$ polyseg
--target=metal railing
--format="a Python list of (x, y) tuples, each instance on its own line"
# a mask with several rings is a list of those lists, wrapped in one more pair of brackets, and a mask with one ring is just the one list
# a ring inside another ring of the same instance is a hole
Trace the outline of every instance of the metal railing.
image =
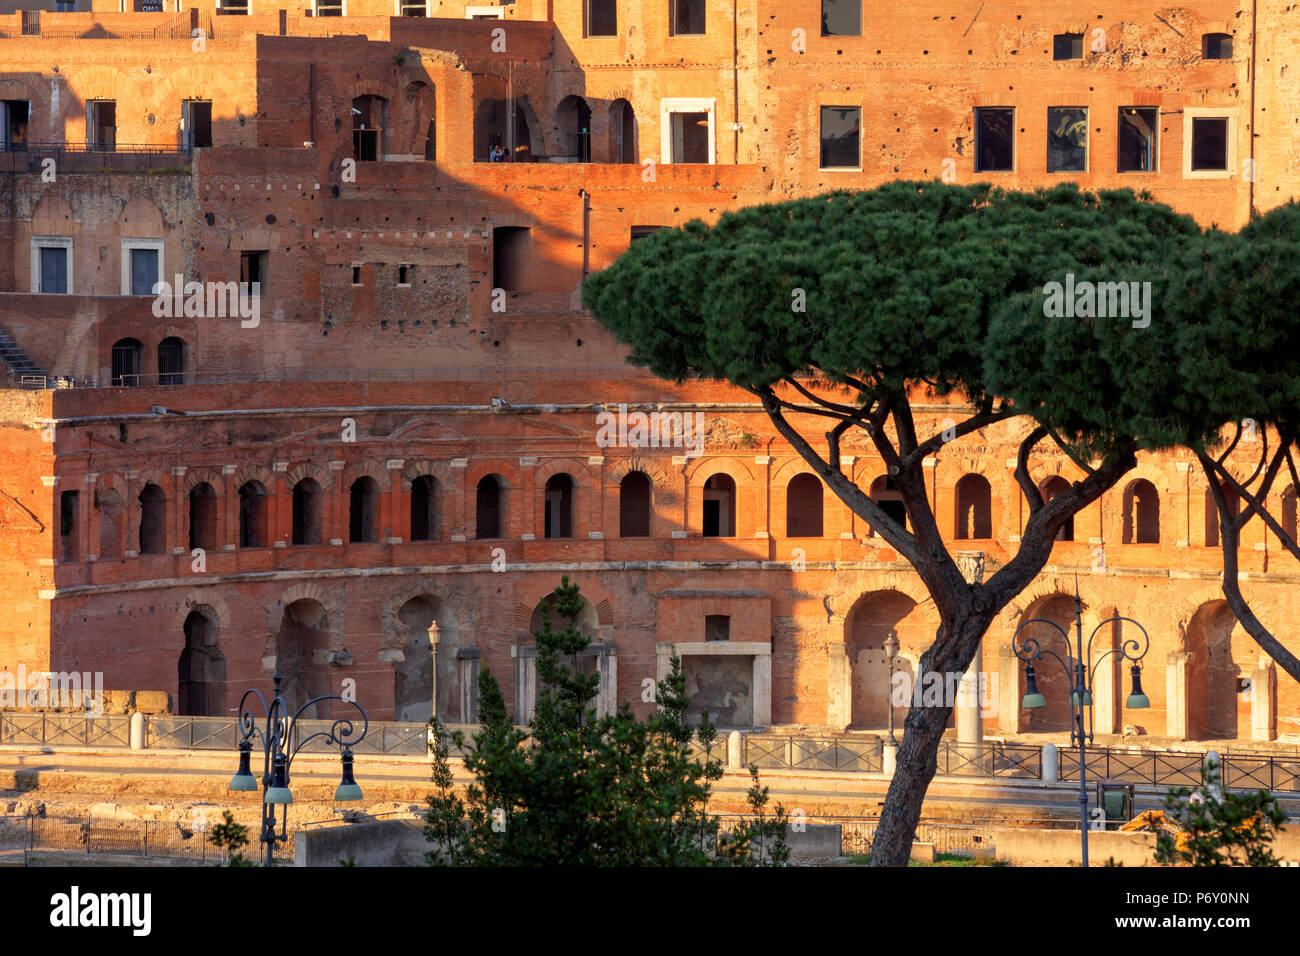
[(130, 717), (123, 715), (87, 716), (83, 714), (69, 714), (38, 712), (0, 711), (0, 744), (128, 747), (130, 743)]
[(760, 768), (783, 769), (879, 772), (883, 769), (883, 743), (877, 738), (871, 737), (860, 739), (837, 736), (778, 736), (746, 735), (743, 740), (743, 761), (746, 766), (753, 764)]
[[(1133, 750), (1100, 748), (1087, 750), (1087, 773), (1090, 780), (1101, 779), (1175, 787), (1197, 787), (1201, 785), (1205, 754), (1200, 752)], [(1079, 777), (1079, 758), (1077, 750), (1061, 748), (1059, 779), (1064, 782), (1078, 781)]]
[(1228, 750), (1222, 757), (1221, 779), (1224, 786), (1230, 789), (1261, 789), (1280, 792), (1300, 792), (1300, 753), (1293, 756)]
[[(149, 859), (188, 862), (195, 865), (222, 865), (228, 861), (227, 854), (213, 845), (208, 838), (213, 821), (210, 817), (185, 824), (174, 821), (152, 820), (118, 820), (89, 817), (29, 816), (0, 817), (0, 864), (78, 865), (80, 857), (93, 855), (101, 859), (119, 860), (126, 865)], [(276, 862), (291, 863), (293, 859), (293, 833), (291, 829), (288, 842), (276, 848)], [(256, 828), (249, 826), (252, 850), (245, 850), (246, 857), (256, 855)]]
[(11, 143), (0, 150), (0, 172), (41, 174), (48, 169), (47, 160), (53, 160), (57, 173), (157, 171), (169, 170), (188, 173), (191, 162), (191, 151), (183, 147), (148, 144), (40, 143), (29, 142), (20, 144)]
[(154, 748), (196, 750), (219, 750), (234, 751), (238, 748), (239, 736), (236, 718), (227, 717), (147, 715), (145, 719), (145, 748)]
[(965, 775), (1040, 779), (1042, 774), (1042, 748), (1036, 745), (987, 741), (979, 744), (965, 743), (943, 740), (937, 753), (937, 773), (951, 775)]
[(498, 382), (512, 378), (540, 381), (577, 379), (596, 374), (604, 378), (635, 378), (636, 370), (628, 367), (606, 368), (523, 367), (513, 368), (429, 367), (420, 369), (302, 369), (230, 370), (213, 372), (153, 373), (132, 374), (118, 377), (126, 380), (125, 384), (116, 384), (111, 379), (59, 376), (50, 379), (53, 388), (93, 388), (186, 385), (216, 385), (261, 382), (286, 383), (383, 383), (453, 381), (462, 382)]

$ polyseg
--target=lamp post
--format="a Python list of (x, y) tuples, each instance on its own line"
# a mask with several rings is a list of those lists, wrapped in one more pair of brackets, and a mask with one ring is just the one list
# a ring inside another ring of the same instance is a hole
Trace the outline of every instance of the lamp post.
[[(250, 761), (254, 736), (259, 737), (264, 754), (262, 821), (260, 841), (266, 845), (266, 866), (272, 866), (275, 844), (287, 840), (287, 806), (294, 801), (289, 785), (292, 760), (310, 740), (321, 737), (341, 748), (342, 778), (335, 795), (336, 802), (360, 801), (363, 793), (353, 778), (353, 746), (365, 738), (368, 731), (368, 718), (360, 704), (337, 695), (315, 697), (304, 704), (289, 718), (287, 705), (281, 694), (282, 675), (275, 673), (273, 697), (269, 704), (260, 691), (251, 688), (242, 695), (239, 711), (239, 766), (229, 785), (230, 791), (253, 792), (257, 791), (257, 781), (251, 774)], [(340, 700), (356, 708), (362, 723), (360, 735), (354, 737), (355, 723), (351, 718), (336, 718), (328, 729), (314, 733), (294, 744), (288, 739), (293, 725), (307, 707), (326, 700)], [(251, 709), (250, 694), (261, 700), (264, 712), (265, 728), (258, 727), (258, 719)], [(276, 833), (276, 806), (283, 807), (280, 833)]]
[[(1119, 654), (1121, 659), (1131, 660), (1132, 690), (1125, 704), (1130, 710), (1150, 707), (1149, 699), (1141, 687), (1139, 662), (1149, 650), (1149, 637), (1142, 625), (1133, 619), (1116, 615), (1100, 623), (1089, 636), (1085, 656), (1082, 629), (1081, 604), (1076, 577), (1075, 614), (1075, 650), (1071, 654), (1069, 633), (1053, 621), (1045, 619), (1030, 619), (1021, 624), (1013, 634), (1013, 649), (1017, 657), (1026, 663), (1026, 692), (1022, 701), (1022, 709), (1034, 709), (1046, 706), (1046, 700), (1037, 687), (1033, 661), (1049, 655), (1060, 663), (1071, 683), (1070, 705), (1072, 722), (1071, 745), (1079, 747), (1080, 787), (1079, 797), (1082, 840), (1082, 866), (1088, 867), (1088, 799), (1086, 789), (1086, 744), (1093, 743), (1093, 680), (1098, 666), (1111, 654)], [(1142, 634), (1142, 643), (1135, 638), (1122, 640), (1119, 645), (1101, 655), (1090, 670), (1087, 665), (1091, 658), (1093, 639), (1103, 626), (1117, 622), (1127, 621), (1138, 627)], [(1066, 646), (1065, 658), (1050, 650), (1042, 648), (1040, 642), (1033, 637), (1019, 638), (1022, 630), (1034, 623), (1048, 625), (1062, 635)], [(1084, 720), (1085, 710), (1087, 715), (1086, 732)]]
[(900, 647), (900, 643), (895, 630), (891, 630), (883, 643), (883, 647), (887, 658), (889, 670), (889, 680), (887, 694), (887, 703), (889, 727), (889, 739), (891, 746), (897, 748), (898, 744), (894, 730), (894, 710), (892, 697), (894, 662)]

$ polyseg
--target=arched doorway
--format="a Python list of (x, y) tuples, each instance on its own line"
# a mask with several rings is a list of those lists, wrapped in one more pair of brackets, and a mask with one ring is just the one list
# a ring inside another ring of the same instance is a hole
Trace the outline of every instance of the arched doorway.
[(610, 109), (610, 135), (611, 139), (610, 156), (612, 162), (620, 164), (634, 164), (638, 162), (637, 139), (637, 125), (634, 109), (628, 100), (621, 98), (614, 101)]
[[(330, 674), (324, 660), (330, 648), (325, 609), (317, 600), (304, 598), (293, 602), (285, 608), (276, 641), (277, 672), (283, 676), (282, 693), (291, 716), (309, 699), (331, 693)], [(329, 716), (329, 702), (322, 706), (314, 705), (301, 715), (304, 719), (325, 718)]]
[[(1036, 623), (1024, 627), (1017, 640), (1017, 645), (1030, 638), (1037, 641), (1044, 652), (1042, 657), (1033, 662), (1037, 687), (1046, 700), (1046, 707), (1020, 711), (1019, 725), (1024, 732), (1068, 732), (1072, 727), (1070, 700), (1072, 678), (1058, 662), (1045, 652), (1050, 651), (1067, 660), (1067, 645), (1060, 633), (1048, 624)], [(1030, 619), (1043, 619), (1053, 622), (1065, 631), (1073, 643), (1075, 632), (1075, 615), (1074, 596), (1056, 593), (1032, 603), (1022, 616), (1018, 626), (1022, 626)], [(1024, 664), (1018, 666), (1020, 674), (1015, 704), (1019, 708), (1024, 686)], [(1072, 642), (1068, 649), (1072, 656), (1074, 648)]]
[[(851, 680), (850, 727), (854, 729), (887, 729), (889, 722), (889, 703), (895, 686), (901, 688), (894, 700), (894, 723), (898, 734), (911, 702), (919, 656), (932, 640), (933, 633), (917, 603), (909, 596), (895, 590), (882, 590), (866, 593), (855, 603), (846, 620), (846, 648), (850, 660)], [(901, 645), (892, 667), (895, 675), (905, 675), (891, 684), (889, 663), (884, 647), (886, 640), (892, 633)]]
[(209, 611), (205, 613), (195, 609), (188, 614), (183, 625), (185, 641), (178, 663), (177, 715), (190, 716), (222, 716), (225, 712), (225, 692), (226, 674), (225, 661), (219, 649), (216, 617)]
[(398, 610), (399, 628), (405, 639), (401, 647), (404, 660), (394, 663), (394, 720), (427, 722), (435, 713), (442, 722), (469, 722), (471, 716), (461, 712), (461, 686), (457, 653), (459, 646), (458, 622), (450, 606), (439, 598), (429, 595), (418, 595), (407, 600)]
[(1187, 665), (1187, 735), (1189, 739), (1236, 739), (1239, 732), (1238, 695), (1243, 670), (1234, 661), (1232, 646), (1232, 633), (1237, 622), (1225, 600), (1204, 604), (1193, 616), (1186, 630), (1186, 649), (1190, 656)]

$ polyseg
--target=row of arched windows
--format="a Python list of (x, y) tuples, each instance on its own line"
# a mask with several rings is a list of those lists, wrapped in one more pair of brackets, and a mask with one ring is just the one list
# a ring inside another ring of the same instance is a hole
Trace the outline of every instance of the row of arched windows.
[[(795, 538), (823, 537), (824, 485), (814, 474), (800, 473), (786, 484), (786, 537)], [(1127, 485), (1122, 494), (1122, 544), (1160, 543), (1159, 494), (1153, 482), (1138, 478)], [(955, 486), (955, 539), (977, 540), (992, 538), (991, 486), (983, 476), (968, 473)], [(438, 541), (442, 534), (442, 487), (436, 478), (428, 474), (412, 477), (409, 488), (409, 541)], [(642, 471), (630, 471), (619, 484), (619, 536), (627, 539), (651, 535), (653, 481)], [(736, 536), (736, 481), (720, 472), (704, 482), (701, 498), (701, 529), (704, 537)], [(323, 543), (324, 493), (318, 480), (305, 476), (292, 487), (291, 544), (316, 545)], [(270, 546), (267, 487), (259, 480), (248, 480), (238, 488), (238, 548), (264, 548)], [(543, 532), (547, 540), (573, 537), (579, 485), (570, 474), (552, 475), (545, 484)], [(348, 542), (379, 542), (380, 485), (373, 477), (362, 475), (348, 487)], [(496, 540), (505, 536), (509, 487), (499, 475), (486, 475), (476, 485), (473, 537)], [(216, 489), (204, 480), (188, 491), (189, 548), (217, 549), (222, 545)], [(166, 552), (166, 494), (160, 485), (150, 482), (139, 491), (140, 520), (137, 547), (141, 555)], [(117, 517), (124, 511), (120, 494), (114, 489), (97, 490), (94, 504), (101, 509), (99, 556), (110, 557), (121, 554)], [(893, 519), (906, 526), (906, 513), (893, 480), (883, 475), (872, 483), (869, 494)], [(61, 519), (65, 561), (74, 558), (77, 492), (63, 492)], [(1219, 545), (1219, 521), (1214, 502), (1207, 491), (1205, 517), (1206, 545)], [(1282, 497), (1282, 524), (1294, 537), (1297, 517), (1296, 492), (1290, 488)], [(1069, 488), (1067, 480), (1054, 475), (1039, 486), (1046, 502)], [(1073, 517), (1060, 530), (1057, 541), (1075, 540)], [(1228, 493), (1230, 513), (1237, 513), (1236, 496)]]
[[(138, 339), (127, 338), (115, 342), (111, 350), (111, 385), (116, 386), (136, 386), (149, 383), (150, 377), (143, 370), (145, 347)], [(157, 371), (156, 384), (161, 385), (185, 385), (185, 342), (178, 337), (172, 336), (163, 339), (157, 346)]]

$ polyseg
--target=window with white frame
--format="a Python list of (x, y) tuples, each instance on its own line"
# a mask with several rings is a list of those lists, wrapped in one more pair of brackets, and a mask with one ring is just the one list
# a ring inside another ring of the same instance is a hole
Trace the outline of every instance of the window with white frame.
[(712, 99), (679, 98), (661, 100), (661, 146), (662, 162), (666, 164), (716, 164), (716, 101)]
[(73, 239), (68, 237), (37, 236), (31, 240), (31, 292), (46, 294), (69, 294), (72, 290), (72, 261)]
[(345, 15), (345, 0), (315, 0), (314, 5), (314, 15), (317, 17), (336, 16), (340, 17)]
[(1237, 172), (1236, 115), (1230, 111), (1211, 108), (1184, 108), (1183, 113), (1183, 178), (1225, 178), (1233, 176)]
[(159, 239), (148, 239), (128, 238), (122, 240), (122, 253), (121, 286), (123, 295), (154, 295), (154, 286), (164, 278), (163, 241)]

